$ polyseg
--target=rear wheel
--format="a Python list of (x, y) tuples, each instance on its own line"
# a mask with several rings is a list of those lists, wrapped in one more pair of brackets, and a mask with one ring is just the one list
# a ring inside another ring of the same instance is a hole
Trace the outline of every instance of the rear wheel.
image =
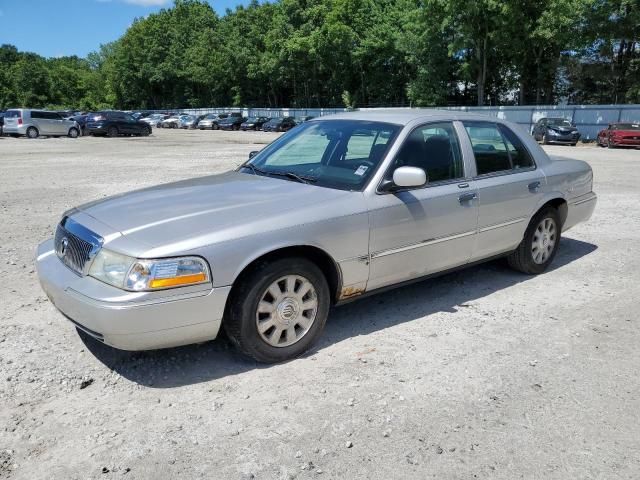
[(327, 319), (330, 303), (330, 291), (325, 277), (320, 269), (313, 263), (303, 258), (294, 257), (259, 263), (239, 280), (239, 284), (235, 287), (223, 323), (226, 333), (242, 352), (261, 362), (274, 363), (297, 357), (306, 351), (320, 335)]
[(542, 209), (533, 217), (526, 231), (522, 241), (515, 251), (510, 254), (507, 258), (509, 265), (513, 268), (524, 273), (531, 274), (539, 274), (545, 271), (553, 260), (556, 254), (560, 243), (561, 233), (561, 224), (558, 212), (555, 208), (550, 206)]
[(31, 139), (39, 138), (38, 137), (39, 135), (39, 131), (34, 127), (29, 127), (26, 132), (26, 136)]
[(108, 136), (114, 138), (112, 137), (117, 137), (119, 133), (118, 129), (114, 126), (112, 126), (108, 128), (107, 133)]
[(74, 127), (70, 129), (68, 133), (68, 137), (73, 138), (78, 138), (79, 134), (79, 132), (77, 128)]
[(149, 136), (151, 133), (151, 128), (149, 127), (145, 127), (142, 132), (142, 135), (145, 136)]

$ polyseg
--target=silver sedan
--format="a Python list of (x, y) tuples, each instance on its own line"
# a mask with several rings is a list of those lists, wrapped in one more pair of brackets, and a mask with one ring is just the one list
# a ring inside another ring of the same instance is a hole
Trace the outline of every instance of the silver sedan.
[(221, 327), (243, 352), (262, 362), (277, 362), (300, 355), (320, 337), (331, 306), (478, 262), (505, 256), (512, 267), (526, 274), (544, 273), (555, 257), (564, 231), (590, 218), (596, 205), (591, 168), (583, 161), (551, 160), (530, 136), (511, 123), (483, 116), (449, 112), (406, 110), (346, 113), (307, 122), (286, 133), (232, 172), (153, 187), (90, 203), (64, 213), (53, 238), (38, 246), (37, 268), (41, 283), (52, 302), (76, 327), (108, 345), (127, 350), (155, 349), (215, 339)]

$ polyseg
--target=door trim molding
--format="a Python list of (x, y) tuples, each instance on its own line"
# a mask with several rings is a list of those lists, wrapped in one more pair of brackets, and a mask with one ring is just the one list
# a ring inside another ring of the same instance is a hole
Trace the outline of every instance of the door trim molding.
[(371, 254), (371, 260), (395, 254), (404, 252), (423, 247), (462, 238), (473, 235), (512, 225), (523, 222), (528, 218), (525, 217), (521, 217), (515, 219), (481, 228), (452, 235), (429, 239), (424, 240), (420, 242), (403, 246), (379, 251)]
[(465, 237), (476, 234), (478, 230), (474, 230), (465, 232), (457, 234), (437, 238), (427, 239), (417, 243), (385, 250), (378, 251), (371, 254), (371, 258), (374, 259), (419, 248), (444, 242)]
[(514, 219), (504, 222), (484, 227), (478, 229), (478, 233), (482, 233), (496, 229), (508, 226), (522, 222), (526, 220), (526, 217), (522, 217)]

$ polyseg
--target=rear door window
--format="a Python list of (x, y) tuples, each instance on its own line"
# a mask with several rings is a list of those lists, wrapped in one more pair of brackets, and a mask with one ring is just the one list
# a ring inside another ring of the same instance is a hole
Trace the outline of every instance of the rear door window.
[(505, 126), (487, 122), (463, 122), (471, 142), (475, 158), (477, 170), (477, 175), (483, 175), (502, 172), (506, 173), (515, 170), (534, 167), (533, 159), (517, 135)]

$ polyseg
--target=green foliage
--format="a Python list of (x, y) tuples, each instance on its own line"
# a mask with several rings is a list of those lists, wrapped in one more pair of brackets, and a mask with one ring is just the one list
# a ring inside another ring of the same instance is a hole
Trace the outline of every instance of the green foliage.
[(121, 38), (84, 58), (70, 57), (46, 59), (5, 44), (0, 47), (0, 109), (15, 106), (97, 109), (111, 107), (124, 109), (198, 107), (217, 105), (291, 107), (406, 105), (420, 106), (524, 103), (551, 103), (565, 99), (574, 103), (640, 102), (640, 6), (637, 0), (389, 0), (276, 0), (272, 3), (253, 2), (229, 11), (220, 18), (205, 0), (174, 0), (174, 6), (134, 21)]

